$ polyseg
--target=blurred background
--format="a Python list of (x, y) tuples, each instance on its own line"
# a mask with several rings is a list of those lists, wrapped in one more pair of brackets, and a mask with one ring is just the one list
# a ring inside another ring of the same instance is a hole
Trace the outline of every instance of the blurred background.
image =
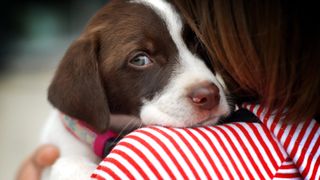
[(89, 19), (94, 13), (98, 9), (105, 4), (107, 0), (30, 0), (2, 0), (0, 14), (1, 14), (0, 43), (0, 180), (9, 180), (14, 179), (16, 171), (22, 160), (26, 158), (37, 146), (41, 129), (50, 112), (51, 107), (46, 98), (47, 89), (56, 67), (63, 54), (72, 41), (78, 36)]

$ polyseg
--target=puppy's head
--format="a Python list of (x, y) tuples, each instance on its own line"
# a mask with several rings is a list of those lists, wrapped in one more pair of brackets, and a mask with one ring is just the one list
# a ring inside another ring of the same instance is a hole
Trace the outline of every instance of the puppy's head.
[(182, 20), (171, 5), (161, 0), (136, 0), (134, 1), (113, 1), (103, 8), (92, 18), (84, 32), (68, 49), (59, 66), (52, 83), (49, 88), (49, 100), (56, 108), (69, 115), (85, 121), (100, 132), (108, 129), (109, 117), (110, 113), (133, 115), (139, 117), (143, 124), (155, 124), (180, 127), (193, 125), (209, 120), (216, 121), (219, 116), (227, 114), (229, 110), (223, 88), (216, 78), (197, 54), (189, 50), (182, 37), (184, 29)]

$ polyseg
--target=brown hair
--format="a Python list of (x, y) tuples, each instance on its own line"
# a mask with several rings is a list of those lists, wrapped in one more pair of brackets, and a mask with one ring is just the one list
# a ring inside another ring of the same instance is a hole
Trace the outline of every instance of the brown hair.
[(212, 60), (215, 70), (222, 75), (231, 93), (239, 103), (250, 100), (255, 100), (269, 107), (279, 109), (288, 108), (288, 119), (295, 119), (309, 117), (319, 115), (320, 91), (320, 78), (319, 74), (320, 66), (320, 43), (319, 37), (320, 31), (317, 13), (312, 4), (302, 3), (291, 1), (267, 0), (263, 1), (229, 0), (174, 0), (174, 3), (185, 18), (187, 22), (205, 46)]

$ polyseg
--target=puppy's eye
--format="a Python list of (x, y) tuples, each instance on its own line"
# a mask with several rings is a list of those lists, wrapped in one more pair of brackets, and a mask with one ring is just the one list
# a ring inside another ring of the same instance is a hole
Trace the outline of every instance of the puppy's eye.
[(130, 60), (129, 63), (134, 66), (142, 67), (150, 65), (153, 63), (148, 56), (147, 56), (143, 54), (142, 54), (140, 55), (139, 55)]

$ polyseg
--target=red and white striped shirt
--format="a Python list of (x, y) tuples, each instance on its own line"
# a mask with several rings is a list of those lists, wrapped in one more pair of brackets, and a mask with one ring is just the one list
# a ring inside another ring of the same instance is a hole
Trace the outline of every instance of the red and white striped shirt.
[(100, 164), (94, 172), (91, 178), (100, 180), (105, 179), (303, 179), (320, 179), (320, 128), (318, 123), (314, 120), (310, 119), (300, 123), (291, 125), (283, 123), (283, 113), (270, 111), (259, 105), (244, 105), (243, 107), (254, 113), (263, 123), (248, 123), (240, 122), (214, 126), (191, 128), (171, 128), (155, 126), (143, 128), (137, 130), (124, 137), (104, 160)]

